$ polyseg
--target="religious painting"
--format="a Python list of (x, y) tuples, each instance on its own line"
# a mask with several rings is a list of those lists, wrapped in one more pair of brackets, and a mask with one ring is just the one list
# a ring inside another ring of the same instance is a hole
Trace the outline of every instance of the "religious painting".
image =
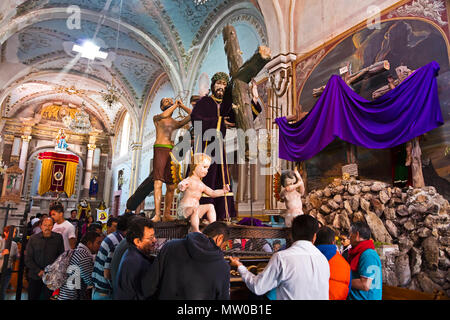
[[(318, 99), (317, 91), (327, 83), (332, 74), (340, 74), (340, 70), (347, 69), (350, 75), (355, 74), (362, 70), (379, 62), (387, 60), (390, 67), (375, 74), (362, 76), (360, 80), (350, 85), (355, 92), (365, 99), (372, 100), (383, 93), (390, 79), (400, 79), (402, 70), (415, 70), (433, 61), (440, 65), (440, 72), (437, 78), (439, 95), (444, 125), (421, 136), (422, 155), (424, 166), (423, 170), (426, 184), (435, 186), (446, 198), (450, 198), (450, 156), (445, 151), (450, 144), (450, 75), (449, 32), (446, 14), (440, 14), (443, 25), (422, 17), (398, 17), (400, 11), (384, 12), (378, 28), (369, 28), (364, 24), (354, 31), (299, 59), (294, 65), (295, 75), (296, 103), (301, 105), (303, 111), (310, 111)], [(309, 189), (322, 188), (334, 178), (342, 176), (341, 167), (346, 164), (346, 142), (337, 139), (316, 156), (306, 162)], [(357, 147), (357, 161), (360, 178), (380, 180), (392, 184), (392, 171), (391, 150), (379, 149), (368, 149)]]

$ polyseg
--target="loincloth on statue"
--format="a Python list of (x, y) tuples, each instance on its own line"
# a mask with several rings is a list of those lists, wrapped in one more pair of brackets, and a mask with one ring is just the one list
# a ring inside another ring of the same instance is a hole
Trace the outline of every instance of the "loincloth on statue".
[(292, 212), (287, 212), (282, 215), (285, 221), (286, 228), (287, 227), (291, 227), (292, 225), (292, 223), (295, 217), (299, 215), (303, 215), (304, 214), (303, 211), (299, 210), (298, 211)]
[(177, 212), (177, 218), (180, 220), (186, 220), (190, 218), (186, 216), (186, 209), (191, 208), (198, 209), (199, 205), (197, 206), (185, 205), (180, 203), (177, 208), (176, 214)]
[(172, 177), (171, 168), (171, 158), (170, 154), (173, 147), (174, 146), (168, 145), (154, 144), (153, 171), (153, 177), (155, 181), (157, 180), (162, 181), (167, 184), (174, 184)]

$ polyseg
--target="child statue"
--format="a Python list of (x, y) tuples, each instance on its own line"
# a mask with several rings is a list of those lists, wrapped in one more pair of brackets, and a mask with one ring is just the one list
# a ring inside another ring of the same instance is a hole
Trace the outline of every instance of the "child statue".
[(177, 216), (181, 219), (190, 219), (191, 228), (193, 232), (200, 232), (199, 227), (200, 221), (205, 214), (209, 224), (216, 221), (216, 212), (213, 204), (206, 204), (200, 205), (199, 201), (203, 193), (212, 198), (225, 196), (230, 190), (229, 186), (225, 185), (223, 189), (213, 190), (205, 185), (201, 180), (203, 178), (207, 175), (211, 162), (211, 158), (207, 155), (202, 153), (198, 153), (193, 156), (194, 164), (190, 176), (182, 181), (178, 184), (178, 190), (182, 192), (182, 199), (181, 199), (177, 209)]
[[(291, 227), (293, 219), (298, 215), (303, 215), (302, 205), (302, 201), (301, 197), (304, 193), (305, 189), (303, 181), (296, 167), (294, 171), (290, 170), (286, 171), (281, 174), (281, 183), (282, 189), (280, 193), (280, 198), (286, 205), (286, 211), (284, 214), (285, 224), (287, 227)], [(296, 189), (299, 188), (299, 191)]]
[(60, 151), (66, 151), (68, 146), (66, 142), (66, 136), (64, 130), (65, 129), (60, 129), (56, 138), (57, 146), (56, 144), (55, 150)]

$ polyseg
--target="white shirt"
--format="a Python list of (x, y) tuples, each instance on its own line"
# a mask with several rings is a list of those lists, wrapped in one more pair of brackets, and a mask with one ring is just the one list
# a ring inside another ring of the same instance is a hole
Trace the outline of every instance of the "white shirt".
[(246, 266), (239, 266), (238, 271), (241, 275), (243, 280), (251, 291), (257, 295), (262, 295), (275, 288), (276, 292), (277, 300), (329, 300), (329, 285), (330, 271), (328, 262), (325, 256), (309, 241), (300, 240), (295, 242), (290, 248), (274, 253), (264, 271), (256, 276), (247, 270)]
[(66, 251), (70, 249), (71, 249), (69, 242), (69, 239), (74, 238), (76, 238), (75, 232), (75, 228), (71, 223), (66, 220), (62, 223), (60, 224), (54, 223), (52, 231), (58, 233), (62, 235), (64, 242), (64, 250)]

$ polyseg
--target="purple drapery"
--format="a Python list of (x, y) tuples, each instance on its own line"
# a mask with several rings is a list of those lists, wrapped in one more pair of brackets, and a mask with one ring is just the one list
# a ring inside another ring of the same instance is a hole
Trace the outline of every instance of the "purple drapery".
[(443, 124), (443, 119), (439, 102), (436, 77), (440, 68), (438, 63), (434, 61), (416, 70), (397, 87), (373, 101), (366, 100), (353, 91), (338, 75), (331, 76), (322, 95), (308, 114), (297, 123), (289, 124), (285, 117), (277, 118), (276, 122), (279, 127), (279, 158), (291, 161), (301, 161), (311, 158), (323, 149), (337, 137), (352, 144), (371, 149), (378, 149), (389, 148), (402, 144)]

